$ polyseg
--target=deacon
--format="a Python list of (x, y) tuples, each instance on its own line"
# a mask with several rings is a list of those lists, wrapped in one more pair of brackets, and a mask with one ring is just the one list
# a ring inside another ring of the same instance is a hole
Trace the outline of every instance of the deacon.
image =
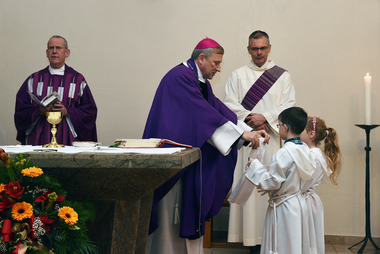
[(252, 128), (237, 120), (236, 114), (227, 108), (213, 93), (209, 80), (213, 78), (216, 73), (221, 71), (221, 66), (224, 50), (216, 41), (207, 38), (200, 41), (195, 48), (190, 59), (170, 70), (163, 78), (157, 90), (145, 127), (143, 138), (163, 138), (200, 148), (201, 152), (201, 159), (196, 163), (184, 169), (155, 190), (147, 248), (147, 253), (160, 253), (164, 254), (177, 253), (203, 253), (203, 237), (205, 226), (205, 221), (216, 215), (222, 206), (224, 200), (231, 187), (237, 155), (237, 149), (246, 141), (252, 142), (250, 146), (257, 148), (259, 144), (259, 137), (264, 137), (266, 144), (269, 140), (269, 136), (264, 130), (251, 132)]
[[(244, 121), (251, 127), (257, 130), (265, 130), (272, 136), (270, 145), (266, 146), (263, 161), (263, 165), (270, 165), (271, 157), (276, 151), (280, 149), (281, 141), (277, 127), (278, 121), (278, 116), (283, 110), (295, 105), (295, 91), (289, 73), (282, 68), (276, 65), (272, 60), (268, 60), (268, 56), (271, 51), (271, 46), (268, 34), (263, 31), (255, 31), (249, 37), (247, 50), (252, 59), (248, 64), (234, 71), (228, 79), (225, 89), (226, 93), (224, 102), (232, 111), (236, 113), (239, 120)], [(230, 213), (228, 237), (228, 242), (243, 242), (244, 246), (251, 246), (251, 253), (259, 253), (264, 222), (267, 204), (267, 200), (261, 197), (257, 192), (253, 192), (246, 204), (242, 206), (235, 204), (231, 204), (230, 209)], [(234, 180), (233, 187), (237, 184), (243, 173), (251, 149), (243, 148), (239, 152), (239, 156), (234, 176)]]
[[(46, 55), (49, 61), (49, 66), (29, 76), (22, 85), (16, 96), (16, 105), (14, 117), (17, 134), (16, 139), (24, 145), (42, 145), (50, 143), (51, 139), (51, 124), (46, 121), (46, 112), (62, 112), (63, 119), (57, 126), (56, 140), (58, 144), (71, 145), (73, 141), (97, 141), (97, 137), (96, 126), (97, 108), (89, 87), (83, 75), (73, 69), (65, 64), (66, 59), (71, 54), (66, 39), (61, 36), (55, 35), (50, 38), (47, 44)], [(31, 97), (28, 91), (41, 100), (53, 91), (57, 92), (61, 97), (60, 101), (46, 108), (37, 104)]]

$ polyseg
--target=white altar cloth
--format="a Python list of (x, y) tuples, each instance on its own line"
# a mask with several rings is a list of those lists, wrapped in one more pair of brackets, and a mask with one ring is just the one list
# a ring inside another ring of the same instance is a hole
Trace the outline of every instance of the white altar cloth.
[(182, 147), (164, 148), (117, 148), (105, 146), (87, 147), (82, 147), (66, 146), (62, 148), (43, 148), (42, 146), (20, 145), (12, 145), (4, 146), (0, 145), (0, 149), (1, 147), (7, 153), (23, 153), (36, 151), (37, 152), (49, 152), (72, 153), (90, 152), (99, 153), (126, 153), (149, 154), (170, 154), (174, 153), (179, 152), (187, 148)]

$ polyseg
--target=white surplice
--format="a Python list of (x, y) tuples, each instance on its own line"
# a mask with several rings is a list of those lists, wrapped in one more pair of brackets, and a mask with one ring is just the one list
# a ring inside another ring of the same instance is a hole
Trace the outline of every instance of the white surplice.
[(311, 251), (312, 254), (318, 253), (319, 254), (325, 254), (324, 229), (324, 214), (323, 203), (318, 195), (314, 189), (322, 183), (329, 183), (329, 176), (332, 172), (327, 165), (325, 156), (320, 148), (315, 147), (310, 149), (312, 157), (313, 157), (316, 163), (316, 168), (311, 179), (309, 180), (301, 190), (305, 197), (307, 202), (309, 214), (308, 213), (309, 231), (309, 235)]
[(273, 155), (269, 169), (264, 166), (257, 160), (253, 161), (244, 176), (254, 185), (259, 189), (267, 190), (270, 199), (266, 215), (261, 246), (261, 254), (275, 253), (282, 254), (310, 254), (310, 247), (308, 229), (308, 215), (307, 204), (305, 198), (301, 193), (301, 189), (312, 176), (315, 166), (315, 162), (311, 155), (309, 147), (305, 144), (296, 144), (288, 141), (280, 150)]
[[(244, 97), (247, 92), (256, 80), (261, 76), (264, 71), (273, 67), (275, 63), (269, 60), (260, 68), (255, 65), (252, 61), (246, 65), (234, 71), (228, 79), (225, 90), (226, 94), (224, 102), (229, 108), (237, 114), (239, 120), (244, 121), (248, 114), (253, 113), (258, 113), (263, 114), (267, 121), (270, 130), (268, 132), (271, 136), (270, 142), (266, 147), (263, 162), (266, 165), (270, 165), (271, 157), (281, 146), (281, 142), (276, 125), (278, 122), (278, 115), (285, 109), (295, 105), (295, 91), (288, 72), (284, 72), (264, 96), (251, 111), (246, 110), (241, 104)], [(228, 242), (242, 242), (246, 246), (254, 246), (261, 243), (261, 239), (267, 204), (267, 200), (263, 198), (255, 191), (250, 197), (245, 206), (240, 206), (235, 204), (231, 204), (229, 221), (228, 238)], [(248, 156), (251, 150), (248, 146), (239, 150), (237, 165), (235, 169), (233, 187), (234, 188), (243, 174), (245, 165), (246, 165)]]

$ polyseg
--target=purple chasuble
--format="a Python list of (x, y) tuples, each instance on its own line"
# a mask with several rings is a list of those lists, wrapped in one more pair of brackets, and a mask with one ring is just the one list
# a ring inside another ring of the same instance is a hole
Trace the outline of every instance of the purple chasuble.
[[(184, 169), (156, 189), (154, 194), (149, 234), (153, 232), (158, 226), (156, 210), (156, 205), (182, 176), (183, 184), (181, 219), (180, 237), (194, 239), (204, 234), (205, 221), (216, 215), (222, 206), (225, 198), (232, 185), (233, 175), (237, 157), (237, 151), (234, 147), (228, 156), (224, 156), (214, 147), (207, 142), (216, 129), (228, 121), (237, 122), (237, 116), (218, 99), (213, 93), (210, 83), (206, 80), (208, 96), (208, 101), (202, 96), (198, 82), (194, 60), (187, 61), (193, 68), (191, 69), (182, 64), (175, 67), (164, 76), (157, 90), (146, 124), (143, 138), (164, 138), (201, 148), (202, 159)], [(200, 202), (200, 192), (202, 197)]]
[[(51, 124), (47, 122), (46, 116), (40, 116), (39, 105), (33, 101), (28, 93), (28, 90), (41, 100), (50, 92), (55, 91), (61, 95), (62, 103), (67, 109), (69, 117), (63, 117), (62, 121), (56, 125), (57, 130), (56, 137), (58, 144), (71, 145), (73, 141), (97, 141), (97, 137), (96, 126), (97, 108), (89, 87), (86, 82), (83, 76), (72, 68), (66, 65), (64, 75), (51, 75), (48, 67), (32, 74), (31, 76), (27, 78), (19, 90), (16, 96), (16, 104), (14, 118), (15, 124), (17, 131), (17, 140), (23, 144), (34, 145), (43, 145), (51, 142)], [(73, 130), (70, 129), (69, 123), (72, 123)]]
[(266, 70), (256, 81), (248, 91), (245, 96), (241, 104), (245, 109), (251, 111), (255, 106), (263, 97), (266, 93), (278, 79), (286, 70), (280, 67), (275, 65), (270, 69)]

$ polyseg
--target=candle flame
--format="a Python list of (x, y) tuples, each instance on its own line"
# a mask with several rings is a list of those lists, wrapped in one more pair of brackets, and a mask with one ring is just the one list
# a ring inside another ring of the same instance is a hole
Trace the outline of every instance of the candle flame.
[(369, 73), (367, 73), (367, 76), (369, 76)]

